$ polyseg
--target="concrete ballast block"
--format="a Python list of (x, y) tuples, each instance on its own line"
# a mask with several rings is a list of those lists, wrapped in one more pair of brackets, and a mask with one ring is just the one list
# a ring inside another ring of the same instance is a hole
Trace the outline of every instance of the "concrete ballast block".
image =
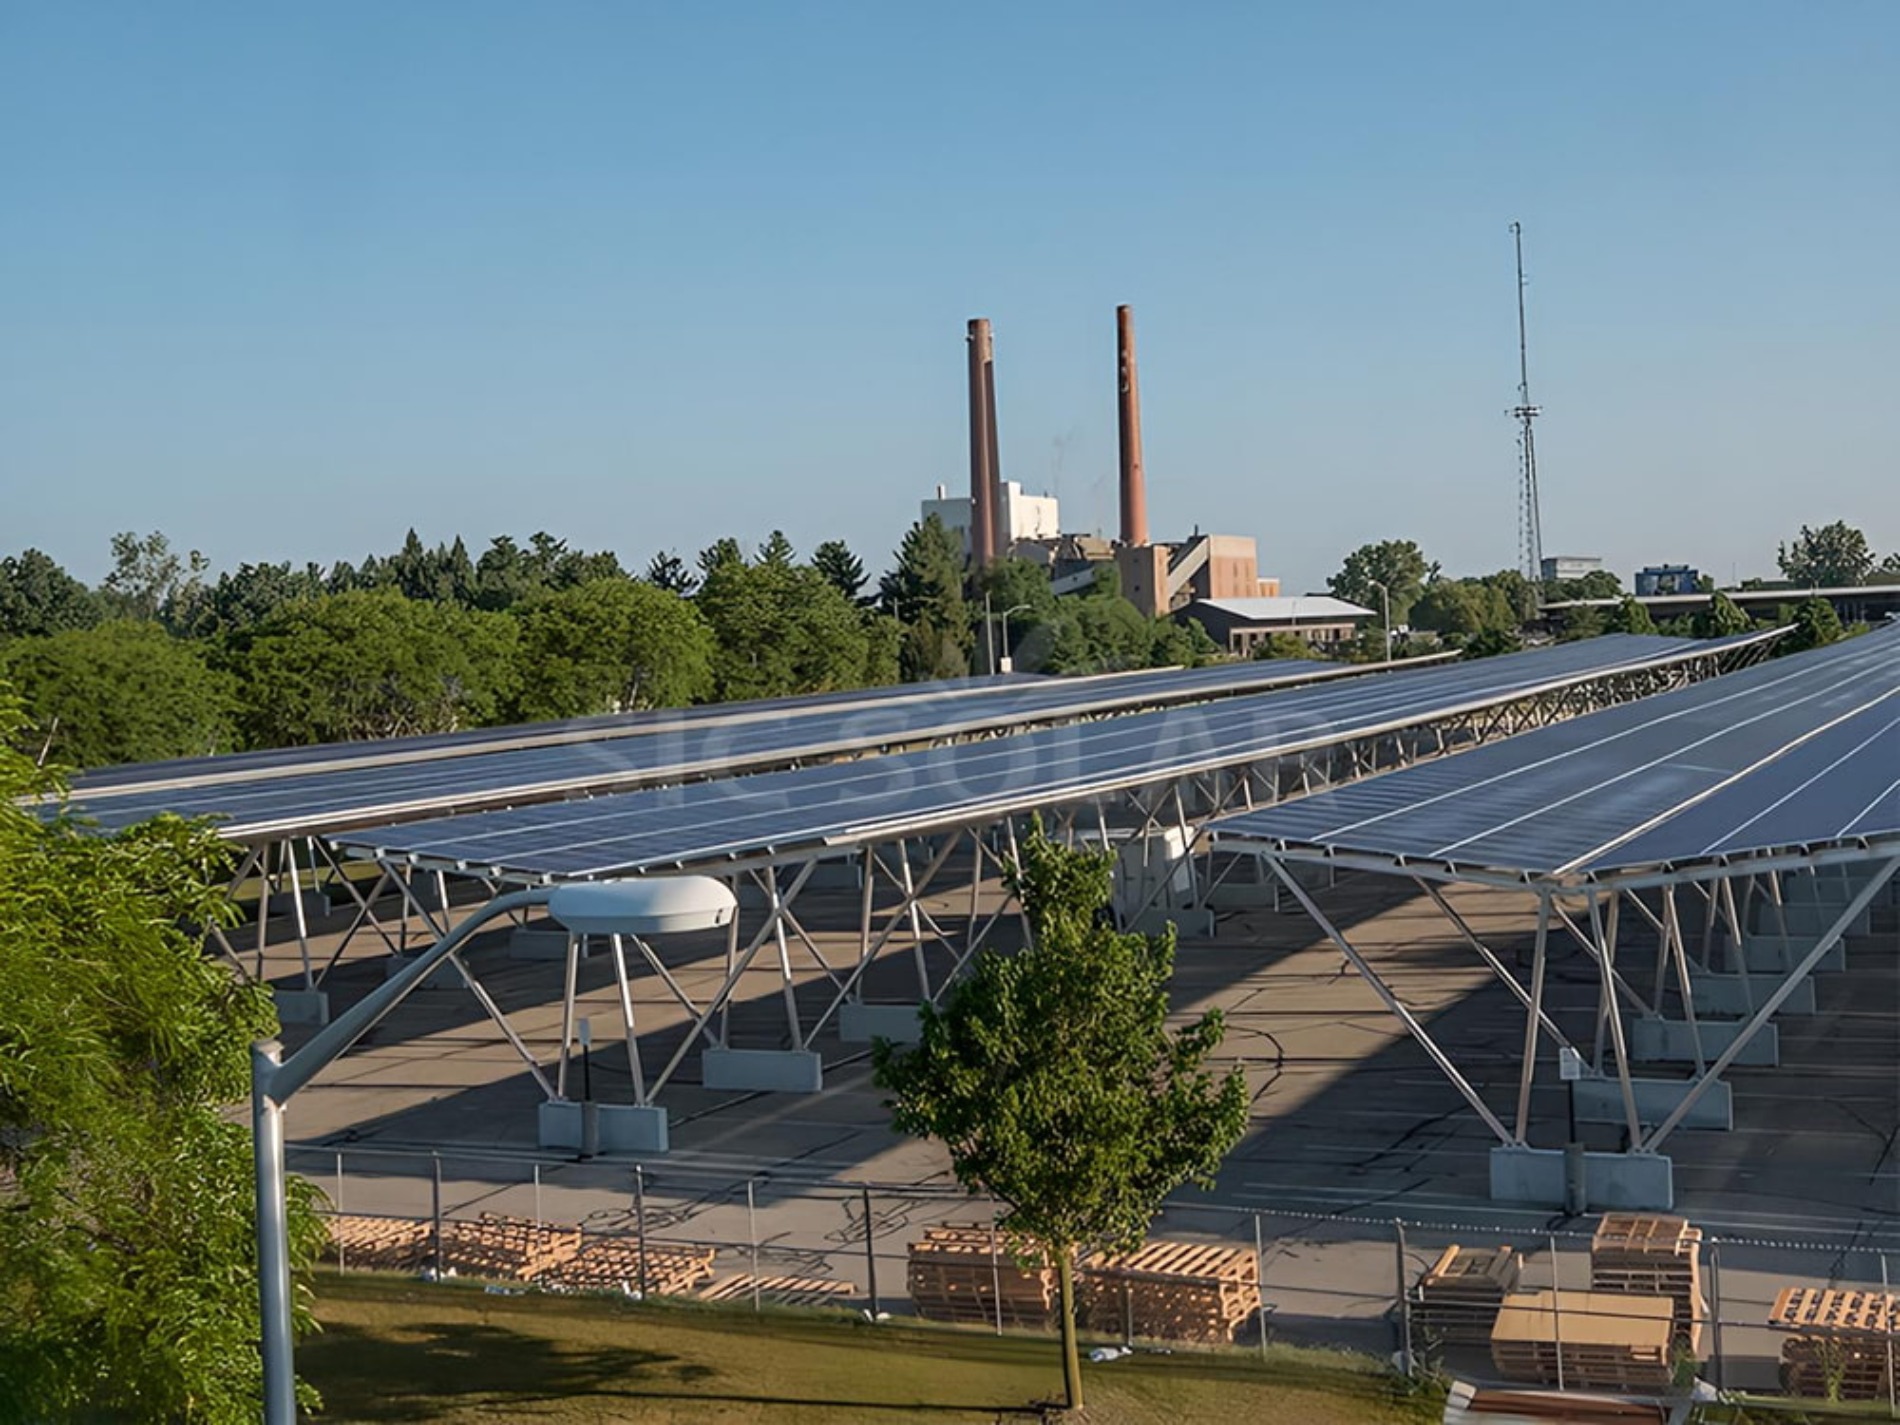
[(839, 1007), (838, 1030), (840, 1039), (847, 1043), (867, 1043), (879, 1038), (906, 1044), (917, 1044), (921, 1038), (918, 1004), (875, 1004), (847, 1001)]
[[(592, 1107), (596, 1115), (599, 1150), (603, 1153), (647, 1154), (669, 1152), (668, 1112), (664, 1107), (595, 1103)], [(584, 1104), (567, 1100), (549, 1100), (538, 1105), (538, 1146), (579, 1152), (583, 1145)]]
[(327, 993), (321, 990), (273, 987), (273, 996), (280, 1022), (289, 1025), (327, 1025), (329, 1021), (329, 1003)]
[[(1743, 937), (1743, 958), (1751, 973), (1785, 974), (1805, 959), (1816, 942), (1816, 937), (1790, 936), (1785, 945), (1779, 935), (1751, 935)], [(1821, 956), (1814, 968), (1816, 972), (1840, 973), (1846, 968), (1844, 943), (1839, 940)]]
[[(1636, 1018), (1628, 1023), (1628, 1043), (1632, 1061), (1655, 1063), (1694, 1063), (1698, 1035), (1703, 1057), (1710, 1061), (1725, 1051), (1745, 1026), (1742, 1021), (1724, 1020), (1699, 1021), (1693, 1026), (1686, 1020)], [(1777, 1025), (1766, 1023), (1748, 1042), (1734, 1062), (1739, 1065), (1775, 1067), (1779, 1062)]]
[[(1691, 980), (1695, 1009), (1699, 1017), (1707, 1015), (1749, 1017), (1773, 994), (1781, 982), (1780, 977), (1768, 974), (1750, 976), (1745, 980), (1741, 975), (1697, 973)], [(1814, 981), (1809, 976), (1797, 984), (1777, 1011), (1779, 1015), (1810, 1015), (1816, 1012)]]
[[(1572, 1085), (1577, 1121), (1584, 1123), (1626, 1125), (1627, 1117), (1619, 1080), (1609, 1077), (1580, 1079)], [(1631, 1078), (1631, 1088), (1641, 1126), (1657, 1126), (1674, 1110), (1694, 1085), (1689, 1080)], [(1685, 1128), (1731, 1131), (1733, 1127), (1732, 1091), (1728, 1083), (1717, 1081), (1703, 1092), (1680, 1125)]]
[[(1668, 1211), (1673, 1208), (1673, 1160), (1661, 1154), (1587, 1152), (1584, 1156), (1586, 1204), (1593, 1209)], [(1502, 1144), (1490, 1150), (1491, 1200), (1555, 1208), (1565, 1207), (1565, 1152), (1560, 1149), (1541, 1149)]]
[(701, 1055), (702, 1086), (714, 1090), (816, 1093), (823, 1089), (822, 1060), (816, 1052), (805, 1050), (763, 1050), (708, 1048)]

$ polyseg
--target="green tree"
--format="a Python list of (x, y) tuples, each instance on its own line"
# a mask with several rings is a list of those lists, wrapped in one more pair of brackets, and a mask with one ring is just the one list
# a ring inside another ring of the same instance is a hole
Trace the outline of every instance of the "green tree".
[(1339, 573), (1328, 579), (1329, 591), (1337, 597), (1370, 609), (1376, 617), (1381, 617), (1383, 596), (1374, 582), (1383, 583), (1388, 591), (1391, 621), (1395, 627), (1407, 623), (1411, 606), (1424, 589), (1429, 565), (1418, 545), (1411, 540), (1389, 540), (1362, 546), (1348, 554)]
[[(1476, 580), (1500, 594), (1510, 613), (1509, 629), (1516, 631), (1536, 620), (1539, 616), (1542, 600), (1542, 591), (1537, 583), (1527, 580), (1518, 570), (1506, 569)], [(1488, 625), (1502, 628), (1506, 625)]]
[(208, 666), (199, 647), (173, 637), (157, 624), (116, 620), (90, 628), (74, 629), (45, 638), (18, 640), (0, 649), (0, 673), (20, 691), (29, 720), (21, 735), (30, 739), (34, 753), (61, 764), (85, 768), (230, 751), (235, 739), (232, 680)]
[(234, 655), (241, 682), (240, 722), (251, 745), (266, 747), (450, 731), (495, 722), (508, 704), (516, 674), (517, 621), (509, 616), (408, 599), (391, 588), (329, 596), (290, 607), (244, 640)]
[(1594, 600), (1616, 598), (1624, 593), (1620, 580), (1613, 572), (1606, 570), (1595, 570), (1577, 579), (1553, 581), (1547, 589), (1547, 596), (1552, 601)]
[(1294, 634), (1285, 632), (1275, 632), (1255, 645), (1252, 656), (1256, 660), (1279, 659), (1318, 659), (1322, 656), (1305, 640)]
[(814, 552), (812, 566), (853, 603), (860, 602), (861, 592), (867, 581), (867, 574), (863, 564), (843, 540), (830, 540), (820, 544)]
[(779, 566), (788, 568), (796, 564), (796, 552), (788, 538), (782, 530), (775, 529), (759, 547), (758, 562), (762, 564)]
[(1816, 529), (1803, 525), (1795, 541), (1778, 546), (1777, 562), (1782, 574), (1796, 585), (1809, 588), (1838, 587), (1859, 584), (1875, 568), (1876, 558), (1862, 532), (1841, 520)]
[(1784, 652), (1793, 652), (1826, 645), (1840, 640), (1845, 632), (1837, 611), (1829, 600), (1811, 596), (1794, 607), (1791, 618), (1793, 631), (1781, 641)]
[[(57, 797), (57, 784), (5, 745), (16, 729), (19, 707), (0, 687), (0, 1303), (0, 1422), (140, 1420), (230, 1425), (255, 1420), (261, 1379), (248, 1128), (225, 1111), (248, 1093), (249, 1043), (278, 1031), (269, 990), (231, 977), (179, 926), (228, 923), (229, 851), (208, 829), (165, 817), (106, 838), (82, 832), (62, 817), (43, 818), (21, 799)], [(292, 1178), (289, 1210), (300, 1325), (308, 1327), (306, 1275), (324, 1236), (309, 1184)]]
[(659, 589), (685, 597), (691, 597), (699, 586), (699, 580), (673, 551), (664, 551), (654, 555), (643, 577), (646, 582)]
[(519, 671), (510, 719), (528, 721), (648, 708), (682, 706), (710, 697), (713, 687), (714, 638), (699, 610), (679, 596), (644, 583), (608, 577), (544, 595), (520, 612)]
[(858, 608), (810, 566), (746, 563), (735, 547), (730, 556), (713, 558), (695, 603), (714, 635), (713, 677), (716, 698), (725, 701), (854, 688), (892, 679), (890, 653), (895, 630), (871, 611)]
[(122, 618), (150, 621), (163, 619), (175, 627), (187, 624), (209, 566), (204, 554), (194, 550), (182, 555), (173, 550), (165, 534), (155, 531), (142, 538), (129, 531), (116, 534), (110, 540), (114, 566), (101, 585), (101, 593), (110, 611)]
[(1567, 642), (1580, 641), (1600, 636), (1609, 630), (1602, 612), (1592, 605), (1580, 605), (1565, 611), (1560, 641)]
[(325, 577), (317, 564), (309, 563), (299, 570), (287, 562), (279, 564), (242, 564), (236, 571), (224, 573), (206, 590), (186, 631), (192, 637), (215, 637), (237, 633), (264, 623), (290, 604), (322, 597), (325, 591)]
[(1462, 656), (1467, 660), (1498, 656), (1521, 651), (1523, 647), (1522, 639), (1515, 630), (1487, 629), (1474, 636), (1465, 643)]
[(1625, 596), (1617, 607), (1610, 611), (1604, 622), (1605, 632), (1652, 635), (1658, 631), (1647, 607), (1633, 596)]
[(13, 637), (35, 637), (96, 626), (105, 615), (101, 602), (87, 587), (44, 552), (30, 547), (19, 555), (0, 559), (0, 641)]
[(1694, 614), (1692, 624), (1693, 636), (1704, 639), (1726, 637), (1748, 631), (1752, 626), (1751, 621), (1725, 593), (1717, 592), (1712, 595), (1708, 606)]
[(1412, 626), (1448, 638), (1468, 638), (1486, 629), (1514, 630), (1518, 625), (1516, 610), (1506, 593), (1486, 581), (1441, 579), (1428, 584), (1410, 610), (1409, 621)]
[(1009, 881), (1024, 910), (1029, 946), (1012, 956), (986, 950), (942, 1005), (921, 1007), (921, 1042), (908, 1053), (883, 1040), (874, 1045), (875, 1074), (899, 1132), (943, 1141), (960, 1184), (1005, 1206), (1001, 1226), (1022, 1254), (1054, 1263), (1058, 1275), (1064, 1378), (1069, 1407), (1083, 1406), (1075, 1327), (1073, 1269), (1078, 1253), (1136, 1248), (1170, 1192), (1189, 1180), (1206, 1186), (1247, 1125), (1244, 1073), (1235, 1068), (1217, 1079), (1207, 1064), (1225, 1032), (1220, 1010), (1206, 1010), (1191, 1026), (1171, 1033), (1166, 1024), (1175, 946), (1173, 927), (1162, 937), (1118, 934), (1103, 919), (1110, 899), (1111, 854), (1064, 849), (1050, 841), (1037, 824), (1025, 840)]
[(1167, 618), (1158, 618), (1151, 622), (1151, 644), (1148, 656), (1148, 666), (1162, 668), (1171, 667), (1194, 668), (1206, 666), (1221, 659), (1224, 652), (1208, 634), (1200, 621), (1191, 619), (1183, 623)]
[(895, 566), (880, 582), (880, 607), (906, 628), (899, 666), (906, 682), (962, 676), (969, 672), (972, 647), (971, 617), (964, 597), (963, 556), (960, 543), (935, 513), (909, 528), (895, 556)]

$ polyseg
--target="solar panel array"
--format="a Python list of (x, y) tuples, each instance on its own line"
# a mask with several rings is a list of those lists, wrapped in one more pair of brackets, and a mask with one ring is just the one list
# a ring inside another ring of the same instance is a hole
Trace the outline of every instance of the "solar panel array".
[(413, 823), (331, 838), (347, 850), (529, 881), (588, 877), (719, 863), (735, 858), (861, 844), (1092, 797), (1209, 768), (1251, 761), (1450, 716), (1604, 674), (1708, 654), (1712, 645), (1650, 637), (1611, 636), (1518, 655), (1417, 669), (1084, 723), (999, 739), (846, 763)]
[(689, 727), (845, 709), (894, 700), (947, 699), (1052, 681), (1040, 675), (1012, 673), (706, 705), (686, 708), (663, 708), (440, 733), (305, 745), (108, 767), (85, 772), (74, 779), (75, 791), (93, 796), (136, 788), (162, 789), (330, 770), (338, 766), (388, 765), (571, 742), (646, 735)]
[(108, 830), (164, 813), (222, 818), (221, 832), (234, 841), (317, 834), (415, 817), (790, 765), (888, 746), (1004, 731), (1040, 723), (1362, 673), (1362, 668), (1293, 659), (1077, 678), (1030, 679), (941, 689), (936, 684), (552, 725), (521, 745), (490, 747), (481, 735), (335, 745), (98, 774), (75, 785), (74, 808)]
[(1282, 849), (1388, 858), (1402, 863), (1554, 879), (1688, 865), (1793, 850), (1900, 843), (1900, 628), (1891, 628), (1553, 726), (1440, 763), (1420, 765), (1290, 803), (1215, 822), (1216, 842), (1268, 844)]

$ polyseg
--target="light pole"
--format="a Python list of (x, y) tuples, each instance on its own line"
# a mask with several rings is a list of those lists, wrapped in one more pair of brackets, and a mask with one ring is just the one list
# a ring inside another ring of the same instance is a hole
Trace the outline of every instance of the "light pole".
[(1389, 663), (1391, 659), (1391, 635), (1389, 589), (1385, 583), (1375, 579), (1371, 579), (1367, 581), (1380, 590), (1382, 597), (1382, 626), (1384, 638), (1384, 661)]
[(1001, 627), (1001, 649), (1000, 658), (993, 658), (992, 672), (1007, 671), (999, 665), (1010, 661), (1007, 622), (1012, 614), (1029, 609), (1030, 605), (1026, 603), (1020, 603), (1000, 613)]
[(296, 1425), (290, 1274), (285, 1199), (284, 1106), (294, 1094), (396, 1008), (422, 982), (484, 926), (515, 911), (541, 905), (572, 934), (652, 936), (728, 925), (737, 909), (732, 890), (710, 877), (689, 876), (538, 887), (499, 896), (322, 1030), (287, 1061), (277, 1040), (255, 1042), (252, 1047), (252, 1105), (265, 1425)]

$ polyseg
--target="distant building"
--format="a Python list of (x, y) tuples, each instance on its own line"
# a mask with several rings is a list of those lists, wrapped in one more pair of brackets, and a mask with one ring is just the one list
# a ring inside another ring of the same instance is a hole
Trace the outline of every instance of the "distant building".
[(1197, 620), (1219, 647), (1241, 658), (1251, 656), (1256, 647), (1277, 633), (1290, 634), (1317, 647), (1328, 648), (1353, 640), (1363, 622), (1374, 617), (1372, 610), (1330, 596), (1312, 595), (1288, 597), (1199, 598), (1174, 611), (1177, 621)]
[(1634, 579), (1636, 597), (1642, 597), (1693, 594), (1698, 592), (1700, 573), (1691, 566), (1650, 566), (1638, 571)]
[(1545, 556), (1541, 562), (1542, 581), (1549, 583), (1579, 580), (1602, 569), (1603, 561), (1600, 557), (1588, 556), (1559, 556)]
[[(1018, 482), (1006, 481), (1002, 483), (1000, 517), (1005, 544), (1012, 549), (1018, 543), (1057, 539), (1060, 532), (1058, 501), (1055, 497), (1026, 495)], [(921, 519), (936, 514), (947, 528), (958, 535), (967, 556), (971, 521), (969, 496), (946, 497), (944, 486), (938, 485), (936, 498), (921, 502)]]

